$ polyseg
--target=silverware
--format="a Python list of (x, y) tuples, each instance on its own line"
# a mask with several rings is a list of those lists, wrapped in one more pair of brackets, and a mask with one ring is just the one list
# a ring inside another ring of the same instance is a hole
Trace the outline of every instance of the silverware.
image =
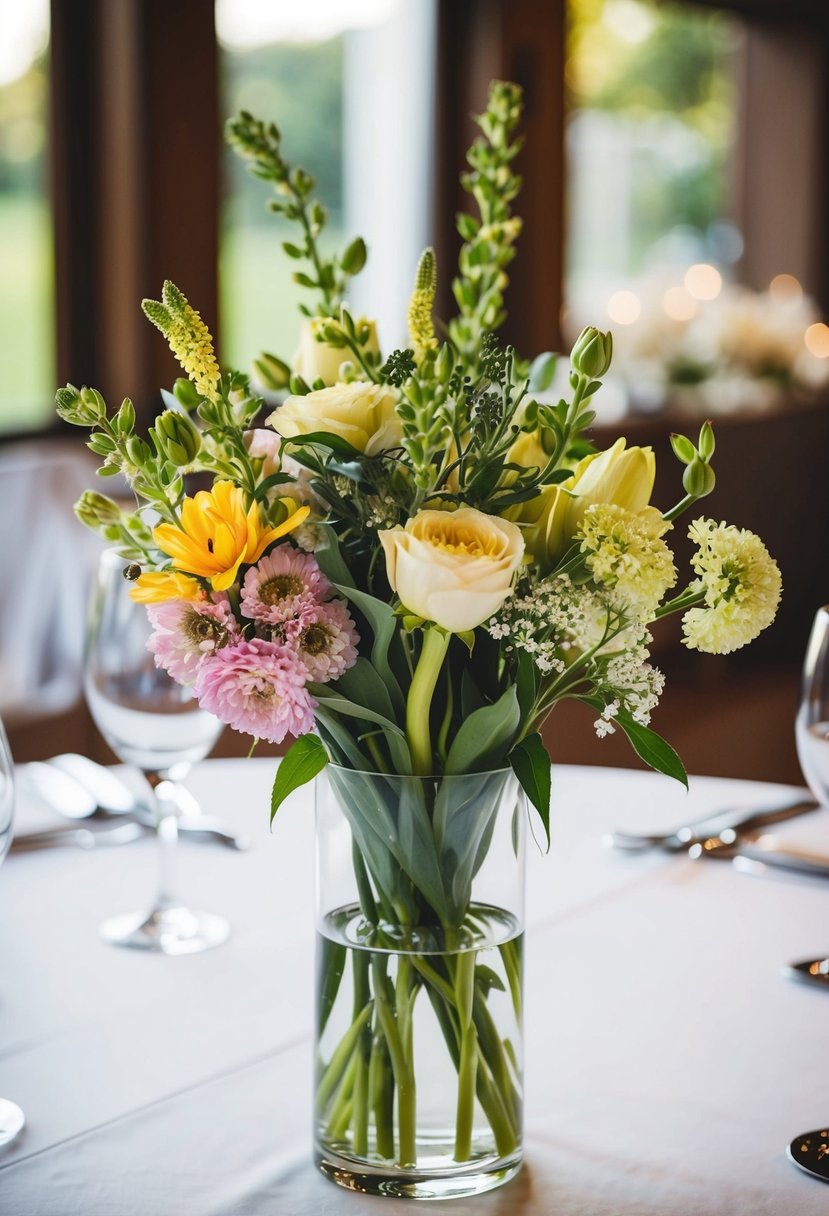
[(829, 990), (829, 957), (810, 960), (805, 960), (787, 965), (784, 969), (784, 974), (787, 978), (810, 984), (815, 984)]
[(829, 1127), (798, 1135), (788, 1146), (787, 1155), (795, 1165), (806, 1172), (824, 1182), (829, 1182)]
[(801, 799), (795, 802), (765, 809), (739, 807), (717, 812), (668, 832), (659, 834), (640, 834), (615, 831), (603, 837), (603, 843), (609, 847), (630, 851), (644, 851), (655, 848), (670, 852), (679, 852), (711, 838), (720, 838), (727, 832), (739, 833), (748, 832), (760, 827), (785, 820), (817, 809), (819, 804), (810, 799)]
[[(45, 763), (35, 762), (22, 768), (23, 782), (43, 801), (60, 814), (75, 820), (118, 817), (132, 821), (148, 828), (155, 828), (155, 811), (137, 800), (132, 790), (111, 770), (79, 754), (68, 753), (54, 757)], [(239, 851), (247, 849), (250, 843), (248, 837), (230, 832), (219, 819), (203, 815), (195, 798), (182, 787), (176, 787), (176, 799), (182, 812), (177, 819), (178, 830), (184, 837), (216, 842)]]
[(24, 852), (53, 847), (75, 846), (87, 849), (128, 844), (146, 835), (148, 831), (138, 823), (130, 822), (113, 828), (96, 830), (68, 827), (35, 832), (21, 835), (13, 838), (10, 848), (10, 852)]
[(694, 859), (709, 858), (728, 861), (740, 872), (761, 876), (769, 869), (779, 869), (816, 878), (829, 878), (829, 856), (781, 848), (765, 848), (758, 845), (739, 841), (734, 830), (693, 844), (689, 850), (689, 856)]

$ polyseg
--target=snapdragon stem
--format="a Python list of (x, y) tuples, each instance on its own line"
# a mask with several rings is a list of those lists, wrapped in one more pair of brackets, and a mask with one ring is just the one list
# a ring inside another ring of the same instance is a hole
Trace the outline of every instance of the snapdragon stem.
[(439, 627), (433, 626), (424, 630), (423, 643), (407, 699), (406, 722), (406, 734), (410, 750), (414, 775), (430, 775), (434, 768), (430, 726), (430, 712), (433, 695), (449, 643), (450, 635)]

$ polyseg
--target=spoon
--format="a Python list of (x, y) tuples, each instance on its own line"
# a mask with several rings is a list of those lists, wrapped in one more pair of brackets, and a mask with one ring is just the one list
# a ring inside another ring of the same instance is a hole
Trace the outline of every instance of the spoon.
[[(65, 817), (76, 820), (95, 818), (126, 817), (145, 827), (155, 827), (155, 813), (136, 799), (132, 791), (110, 770), (83, 756), (69, 753), (55, 758), (47, 763), (35, 762), (23, 767), (24, 780), (45, 803)], [(178, 828), (183, 835), (210, 839), (239, 851), (249, 848), (249, 838), (227, 831), (219, 820), (201, 815), (198, 805), (190, 794), (184, 815), (178, 819)]]

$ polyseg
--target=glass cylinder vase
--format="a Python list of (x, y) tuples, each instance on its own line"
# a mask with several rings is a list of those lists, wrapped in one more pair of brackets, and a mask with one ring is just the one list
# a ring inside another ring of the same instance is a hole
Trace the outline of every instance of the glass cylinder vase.
[(522, 1154), (522, 977), (526, 806), (523, 793), (511, 770), (431, 778), (361, 772), (330, 765), (317, 781), (317, 1030), (315, 1060), (315, 1147), (318, 1166), (334, 1182), (360, 1192), (428, 1199), (476, 1194), (505, 1182), (519, 1170)]

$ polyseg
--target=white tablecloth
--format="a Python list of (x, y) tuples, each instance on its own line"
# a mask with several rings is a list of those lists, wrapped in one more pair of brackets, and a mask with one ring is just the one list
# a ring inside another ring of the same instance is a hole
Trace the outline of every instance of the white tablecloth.
[[(729, 864), (662, 855), (634, 857), (611, 854), (598, 841), (608, 827), (659, 828), (723, 805), (767, 805), (791, 793), (780, 787), (696, 777), (690, 797), (667, 779), (644, 773), (559, 767), (554, 774), (553, 851), (545, 857), (529, 847), (528, 910), (526, 1166), (514, 1183), (476, 1199), (431, 1204), (434, 1216), (554, 1216), (803, 1216), (826, 1211), (828, 1192), (785, 1160), (788, 1139), (829, 1121), (829, 995), (782, 979), (780, 965), (829, 948), (829, 882), (741, 876)], [(188, 784), (204, 805), (254, 835), (254, 848), (247, 855), (194, 843), (181, 846), (179, 886), (190, 903), (229, 916), (235, 931), (228, 945), (200, 956), (165, 958), (107, 947), (96, 936), (102, 917), (144, 905), (155, 878), (153, 841), (89, 853), (69, 849), (9, 856), (0, 873), (0, 1093), (23, 1105), (29, 1124), (20, 1140), (0, 1154), (0, 1213), (9, 1216), (333, 1216), (388, 1212), (396, 1201), (350, 1195), (320, 1177), (309, 1162), (313, 923), (312, 800), (309, 790), (295, 794), (268, 835), (269, 761), (213, 761), (198, 767)], [(829, 852), (829, 821), (819, 812), (778, 832)]]

